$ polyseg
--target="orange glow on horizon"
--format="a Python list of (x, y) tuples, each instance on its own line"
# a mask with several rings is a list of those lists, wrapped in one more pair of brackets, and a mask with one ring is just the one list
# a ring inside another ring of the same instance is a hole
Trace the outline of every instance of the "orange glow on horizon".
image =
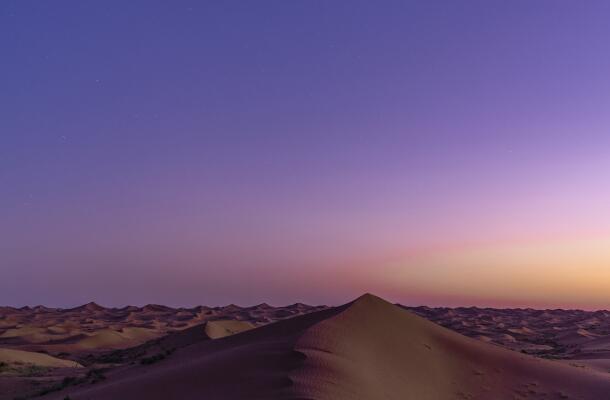
[(530, 244), (508, 244), (466, 248), (445, 252), (420, 254), (387, 264), (381, 268), (375, 283), (379, 290), (392, 292), (399, 302), (414, 296), (421, 301), (431, 301), (440, 305), (473, 305), (507, 307), (552, 307), (598, 309), (610, 308), (610, 237), (569, 240)]

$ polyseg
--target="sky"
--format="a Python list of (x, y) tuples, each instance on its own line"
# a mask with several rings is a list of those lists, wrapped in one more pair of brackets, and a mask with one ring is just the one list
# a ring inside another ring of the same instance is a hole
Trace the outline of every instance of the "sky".
[(177, 306), (272, 303), (341, 304), (367, 291), (409, 305), (527, 307), (610, 308), (610, 23), (610, 3), (603, 1), (259, 1), (54, 1), (1, 1), (0, 11), (0, 304), (70, 306), (92, 301), (108, 306), (155, 303)]

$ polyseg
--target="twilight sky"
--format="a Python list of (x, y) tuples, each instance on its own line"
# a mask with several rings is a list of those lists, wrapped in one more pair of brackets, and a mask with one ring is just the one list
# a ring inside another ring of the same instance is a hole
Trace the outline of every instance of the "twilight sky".
[(59, 1), (2, 1), (0, 10), (0, 304), (71, 306), (93, 300), (105, 305), (160, 303), (171, 305), (285, 303), (342, 303), (366, 291), (406, 304), (610, 308), (610, 3), (603, 1), (276, 1), (187, 2)]

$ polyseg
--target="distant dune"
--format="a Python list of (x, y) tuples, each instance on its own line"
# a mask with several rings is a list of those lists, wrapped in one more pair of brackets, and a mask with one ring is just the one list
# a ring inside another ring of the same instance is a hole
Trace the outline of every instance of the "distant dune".
[(149, 340), (160, 336), (158, 333), (151, 329), (141, 328), (130, 328), (126, 327), (118, 331), (107, 329), (101, 330), (77, 342), (75, 347), (82, 349), (117, 349), (131, 347)]
[(81, 368), (82, 366), (74, 361), (61, 359), (50, 356), (46, 354), (18, 350), (6, 349), (0, 349), (0, 362), (7, 364), (10, 368), (15, 366), (24, 367), (30, 365), (41, 367), (58, 368)]
[(63, 399), (68, 395), (73, 399), (232, 399), (403, 400), (407, 399), (420, 400), (468, 399), (472, 400), (563, 399), (598, 400), (608, 398), (610, 383), (608, 375), (551, 361), (539, 359), (466, 337), (437, 325), (372, 295), (366, 295), (346, 305), (289, 319), (216, 340), (196, 340), (155, 364), (126, 366), (108, 374), (108, 379), (93, 385), (77, 386), (50, 396), (54, 399)]
[(45, 351), (52, 354), (69, 353), (76, 356), (92, 352), (129, 348), (172, 333), (210, 322), (208, 330), (211, 337), (220, 337), (272, 322), (324, 308), (297, 304), (281, 307), (272, 307), (266, 304), (249, 307), (233, 305), (222, 307), (213, 307), (173, 308), (161, 305), (150, 304), (142, 307), (107, 308), (93, 302), (69, 309), (50, 308), (42, 306), (18, 308), (10, 307), (0, 307), (0, 348), (9, 348), (28, 351)]
[(610, 313), (606, 311), (592, 311), (556, 309), (548, 310), (522, 309), (500, 309), (469, 307), (450, 308), (410, 307), (402, 307), (438, 324), (465, 335), (496, 344), (513, 350), (551, 359), (580, 360), (587, 359), (605, 360), (610, 359)]
[(216, 320), (207, 322), (204, 329), (208, 337), (212, 339), (216, 339), (228, 336), (255, 328), (255, 326), (251, 323), (246, 321), (226, 320)]

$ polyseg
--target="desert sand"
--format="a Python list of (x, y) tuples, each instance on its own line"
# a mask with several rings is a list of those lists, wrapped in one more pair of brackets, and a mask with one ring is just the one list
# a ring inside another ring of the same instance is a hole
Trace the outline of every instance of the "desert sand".
[(0, 349), (0, 362), (5, 364), (8, 367), (33, 365), (42, 367), (59, 368), (71, 367), (72, 368), (83, 368), (80, 364), (70, 360), (64, 360), (40, 353), (8, 349)]
[(298, 304), (281, 307), (272, 307), (266, 304), (249, 307), (240, 307), (236, 305), (221, 307), (199, 307), (177, 309), (160, 305), (148, 305), (141, 307), (105, 308), (93, 302), (71, 309), (60, 309), (41, 306), (20, 308), (0, 307), (0, 348), (9, 348), (30, 351), (43, 351), (56, 354), (64, 353), (75, 354), (85, 353), (97, 350), (121, 349), (133, 347), (152, 339), (207, 322), (214, 321), (210, 326), (213, 336), (221, 336), (316, 310), (321, 308)]
[(104, 379), (106, 373), (129, 363), (154, 363), (174, 350), (198, 342), (219, 338), (273, 322), (325, 308), (297, 304), (281, 307), (274, 307), (264, 304), (248, 307), (239, 306), (178, 308), (150, 304), (143, 307), (106, 308), (94, 302), (70, 309), (51, 308), (42, 306), (17, 308), (11, 307), (0, 307), (0, 352), (5, 356), (0, 356), (0, 400), (12, 400), (17, 397), (23, 398), (57, 390), (67, 385), (79, 385), (97, 383)]
[[(610, 390), (610, 376), (596, 370), (538, 358), (467, 337), (438, 325), (372, 295), (364, 295), (352, 303), (299, 316), (214, 340), (205, 334), (205, 326), (194, 327), (142, 345), (167, 350), (152, 362), (123, 364), (107, 371), (103, 379), (71, 385), (46, 396), (51, 399), (141, 399), (351, 399), (415, 399), (419, 400), (468, 399), (574, 399), (593, 400), (606, 399)], [(176, 347), (166, 348), (171, 343)]]

